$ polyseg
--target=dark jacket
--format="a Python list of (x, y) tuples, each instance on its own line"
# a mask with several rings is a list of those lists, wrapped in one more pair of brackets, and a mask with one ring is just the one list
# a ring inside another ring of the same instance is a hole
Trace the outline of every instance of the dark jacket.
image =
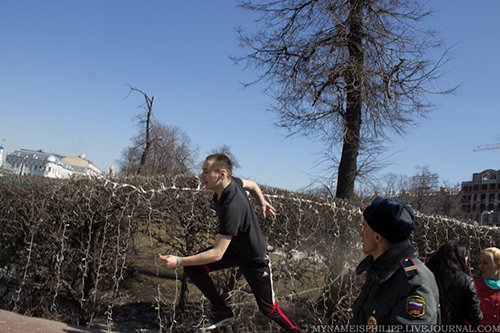
[(417, 257), (418, 251), (407, 241), (396, 243), (374, 261), (373, 256), (369, 255), (355, 268), (358, 275), (366, 270), (366, 282), (353, 307), (353, 324), (360, 325), (413, 325), (417, 324), (428, 325), (440, 324), (439, 294), (436, 282), (432, 273)]
[[(465, 320), (472, 325), (477, 325), (482, 321), (483, 317), (480, 307), (480, 302), (476, 290), (473, 277), (463, 272), (458, 272), (456, 279), (456, 289), (451, 296), (446, 302), (445, 298), (441, 300), (442, 318), (442, 324), (459, 325), (466, 325)], [(446, 311), (449, 315), (445, 315)]]

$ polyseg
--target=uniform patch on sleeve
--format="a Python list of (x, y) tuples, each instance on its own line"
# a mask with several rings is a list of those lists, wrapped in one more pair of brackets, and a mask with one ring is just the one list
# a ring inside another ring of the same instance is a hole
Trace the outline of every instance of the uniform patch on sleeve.
[(412, 276), (420, 274), (412, 258), (406, 257), (408, 258), (404, 258), (401, 262), (401, 265), (403, 268), (407, 277), (412, 277)]
[(368, 319), (366, 332), (371, 333), (376, 333), (377, 331), (377, 321), (375, 317), (371, 316)]
[(408, 314), (415, 318), (423, 316), (425, 313), (425, 308), (426, 302), (424, 297), (418, 296), (409, 296), (407, 297), (406, 306), (406, 310)]

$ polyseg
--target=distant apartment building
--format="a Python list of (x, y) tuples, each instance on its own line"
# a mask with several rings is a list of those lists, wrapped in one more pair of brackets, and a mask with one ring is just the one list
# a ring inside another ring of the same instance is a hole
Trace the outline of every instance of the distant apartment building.
[(500, 225), (500, 218), (499, 214), (500, 210), (500, 170), (487, 169), (479, 173), (474, 173), (471, 181), (462, 182), (461, 193), (461, 206), (463, 215), (463, 219), (469, 219), (474, 220), (480, 223)]
[(100, 170), (91, 163), (79, 157), (65, 157), (57, 154), (44, 152), (43, 150), (38, 150), (20, 149), (6, 155), (5, 164), (5, 168), (18, 175), (29, 175), (53, 178), (69, 178), (73, 175), (78, 174), (92, 175), (99, 174)]

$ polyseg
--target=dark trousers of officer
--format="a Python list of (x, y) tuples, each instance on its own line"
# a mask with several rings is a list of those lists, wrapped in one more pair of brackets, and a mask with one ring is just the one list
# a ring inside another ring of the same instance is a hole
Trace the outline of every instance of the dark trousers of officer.
[(274, 296), (272, 277), (272, 273), (269, 258), (266, 258), (266, 263), (261, 266), (255, 267), (250, 267), (250, 265), (244, 263), (235, 255), (229, 251), (226, 252), (221, 260), (210, 264), (195, 266), (185, 266), (184, 271), (191, 280), (211, 302), (215, 311), (229, 310), (216, 288), (209, 274), (212, 271), (238, 266), (245, 277), (253, 292), (260, 310), (263, 314), (273, 320), (288, 332), (300, 332), (300, 330), (294, 321), (290, 319), (286, 313), (280, 308)]

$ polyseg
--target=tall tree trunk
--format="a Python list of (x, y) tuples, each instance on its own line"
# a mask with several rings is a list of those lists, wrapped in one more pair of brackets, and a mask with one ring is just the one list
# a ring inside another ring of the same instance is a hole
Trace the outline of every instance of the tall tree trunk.
[(145, 93), (144, 96), (147, 104), (148, 110), (146, 125), (146, 146), (141, 157), (141, 160), (139, 166), (137, 170), (137, 174), (138, 176), (141, 172), (142, 167), (146, 164), (147, 158), (148, 155), (151, 147), (151, 124), (152, 108), (154, 97), (150, 99)]
[(363, 29), (362, 25), (364, 0), (350, 0), (351, 9), (349, 13), (349, 34), (347, 39), (349, 54), (349, 63), (345, 79), (347, 88), (346, 97), (346, 104), (344, 134), (343, 144), (341, 158), (339, 166), (338, 175), (336, 197), (341, 198), (352, 198), (354, 195), (354, 188), (357, 171), (357, 160), (360, 143), (361, 115), (362, 107), (362, 77), (364, 68), (363, 64), (364, 56), (362, 41), (362, 37)]

